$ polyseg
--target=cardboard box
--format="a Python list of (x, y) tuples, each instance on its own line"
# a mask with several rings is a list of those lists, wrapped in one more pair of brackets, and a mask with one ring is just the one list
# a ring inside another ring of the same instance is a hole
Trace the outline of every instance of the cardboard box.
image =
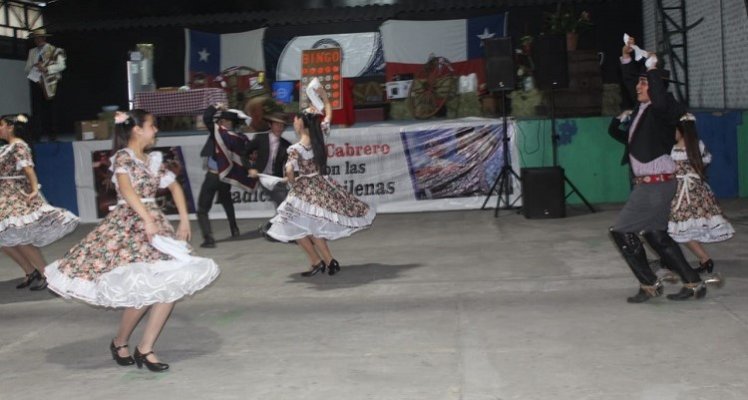
[(80, 121), (76, 122), (76, 140), (106, 140), (110, 138), (110, 129), (108, 121), (96, 120), (90, 120), (86, 121)]

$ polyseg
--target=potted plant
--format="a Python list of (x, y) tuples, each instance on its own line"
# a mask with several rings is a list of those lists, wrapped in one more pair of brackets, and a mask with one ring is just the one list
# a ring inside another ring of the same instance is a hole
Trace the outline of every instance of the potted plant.
[(550, 33), (555, 34), (562, 34), (566, 35), (567, 43), (567, 49), (569, 52), (577, 49), (578, 34), (592, 28), (591, 15), (588, 11), (582, 11), (578, 15), (572, 7), (566, 9), (559, 3), (556, 8), (556, 12), (546, 14), (546, 22)]

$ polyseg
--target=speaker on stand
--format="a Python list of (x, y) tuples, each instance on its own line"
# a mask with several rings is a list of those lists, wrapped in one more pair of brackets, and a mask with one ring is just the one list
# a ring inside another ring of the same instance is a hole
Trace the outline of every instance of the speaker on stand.
[(560, 166), (549, 167), (521, 168), (521, 176), (523, 199), (523, 215), (527, 218), (561, 218), (566, 217), (564, 177), (564, 170)]
[[(554, 93), (556, 89), (568, 88), (569, 84), (568, 59), (565, 36), (560, 35), (540, 35), (534, 43), (534, 54), (538, 54), (535, 60), (535, 78), (538, 89), (549, 91), (549, 115), (551, 123), (553, 167), (558, 167), (558, 142), (559, 136), (556, 131), (555, 108), (555, 102)], [(574, 193), (580, 198), (591, 212), (596, 212), (593, 207), (564, 173), (561, 168), (561, 176), (572, 190), (569, 194), (564, 195), (564, 199)]]
[(515, 208), (508, 198), (512, 192), (512, 178), (521, 179), (511, 166), (510, 159), (507, 115), (506, 92), (515, 89), (515, 72), (512, 48), (512, 42), (510, 37), (484, 39), (484, 46), (486, 61), (486, 74), (487, 90), (492, 93), (500, 92), (502, 101), (502, 118), (503, 134), (502, 141), (503, 161), (501, 170), (488, 193), (480, 209), (485, 209), (492, 194), (498, 189), (496, 206), (494, 216), (497, 218), (503, 197), (505, 210)]

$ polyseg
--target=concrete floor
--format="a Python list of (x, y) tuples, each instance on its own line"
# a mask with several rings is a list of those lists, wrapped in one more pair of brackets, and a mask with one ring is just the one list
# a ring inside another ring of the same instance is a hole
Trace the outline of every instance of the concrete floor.
[[(734, 200), (723, 204), (738, 233), (732, 240), (707, 247), (728, 282), (722, 290), (710, 290), (703, 301), (671, 302), (662, 297), (641, 305), (628, 305), (624, 299), (636, 291), (637, 284), (605, 233), (620, 206), (609, 206), (594, 214), (575, 208), (566, 219), (529, 220), (506, 210), (495, 220), (491, 211), (380, 215), (372, 229), (331, 245), (343, 268), (339, 276), (300, 277), (307, 264), (301, 251), (293, 245), (270, 243), (250, 232), (244, 240), (220, 242), (218, 248), (199, 252), (215, 259), (224, 271), (213, 286), (178, 304), (156, 347), (162, 360), (171, 364), (170, 372), (159, 374), (113, 364), (107, 347), (115, 332), (120, 313), (60, 299), (50, 294), (15, 289), (21, 270), (3, 255), (0, 281), (0, 399), (295, 399), (471, 400), (590, 399), (621, 400), (748, 399), (748, 250), (743, 239), (748, 229), (748, 200)], [(93, 227), (87, 224), (68, 237), (43, 249), (49, 261), (60, 256)], [(260, 220), (241, 220), (242, 231), (255, 230)], [(217, 233), (229, 234), (225, 221), (214, 222)], [(134, 347), (141, 334), (138, 329), (130, 345)]]

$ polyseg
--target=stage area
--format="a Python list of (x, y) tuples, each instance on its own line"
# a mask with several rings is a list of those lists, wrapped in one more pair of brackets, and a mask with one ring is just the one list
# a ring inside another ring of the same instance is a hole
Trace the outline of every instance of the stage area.
[[(3, 255), (0, 278), (0, 399), (78, 398), (83, 399), (377, 399), (386, 400), (607, 399), (748, 399), (745, 377), (748, 366), (748, 251), (744, 239), (748, 229), (748, 202), (744, 199), (722, 202), (738, 233), (731, 241), (707, 246), (728, 282), (722, 290), (710, 289), (705, 300), (676, 303), (660, 298), (641, 305), (628, 305), (624, 299), (636, 292), (636, 282), (605, 233), (621, 205), (600, 206), (601, 212), (588, 215), (583, 207), (574, 208), (566, 219), (530, 220), (505, 210), (494, 220), (492, 210), (380, 215), (370, 230), (331, 245), (343, 268), (339, 276), (300, 277), (307, 263), (296, 246), (268, 242), (251, 232), (263, 221), (254, 218), (239, 221), (246, 240), (225, 242), (199, 254), (214, 258), (224, 271), (213, 286), (178, 304), (155, 349), (172, 368), (164, 375), (115, 365), (107, 350), (121, 313), (61, 300), (51, 294), (14, 289), (22, 271)], [(49, 261), (60, 256), (94, 227), (88, 223), (66, 238), (42, 250)], [(215, 221), (217, 236), (229, 236), (226, 221)], [(129, 345), (134, 348), (141, 334), (138, 329)]]

